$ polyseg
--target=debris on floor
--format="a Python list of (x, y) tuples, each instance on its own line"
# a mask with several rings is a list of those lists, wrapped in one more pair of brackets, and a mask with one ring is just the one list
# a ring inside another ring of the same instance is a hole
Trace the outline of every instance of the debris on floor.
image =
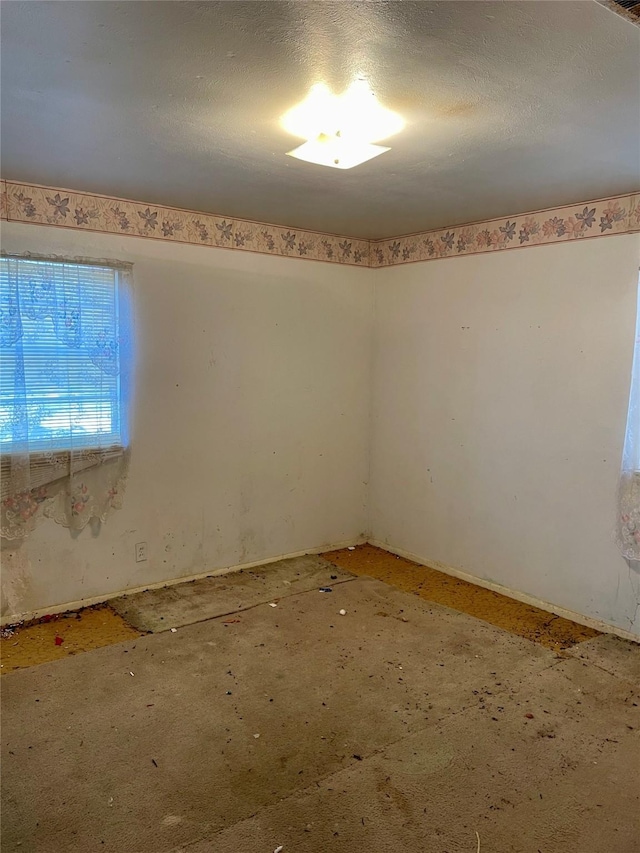
[(370, 576), (427, 600), (473, 616), (511, 633), (525, 638), (558, 652), (599, 636), (600, 632), (546, 611), (424, 565), (416, 563), (369, 544), (327, 552), (321, 555), (335, 566), (359, 576)]
[(78, 653), (136, 638), (143, 633), (133, 628), (107, 604), (98, 604), (76, 611), (58, 614), (48, 614), (35, 620), (4, 627), (0, 635), (0, 647), (2, 658), (2, 674), (71, 656)]
[[(483, 852), (526, 848), (527, 853), (597, 853), (634, 850), (637, 755), (633, 753), (637, 711), (629, 679), (568, 654), (558, 662), (554, 652), (449, 608), (433, 605), (373, 579), (358, 578), (335, 587), (333, 599), (317, 596), (317, 587), (289, 598), (275, 618), (260, 605), (242, 613), (242, 631), (220, 631), (220, 619), (198, 622), (181, 631), (180, 643), (166, 631), (21, 672), (3, 681), (3, 849), (66, 852), (124, 849), (148, 853), (170, 848), (202, 853), (260, 853), (331, 850), (475, 853), (481, 836)], [(609, 650), (616, 660), (609, 668), (627, 673), (640, 648), (631, 645)], [(352, 617), (329, 630), (336, 603)], [(75, 622), (51, 624), (69, 644)], [(123, 680), (127, 662), (136, 676), (136, 686)], [(134, 803), (136, 820), (128, 820), (128, 804)], [(37, 820), (30, 819), (32, 803), (37, 804)], [(54, 651), (53, 632), (46, 641)]]
[(209, 619), (223, 618), (246, 611), (258, 605), (279, 604), (283, 598), (306, 591), (316, 591), (321, 586), (330, 586), (330, 580), (348, 581), (354, 579), (347, 572), (339, 571), (328, 561), (315, 554), (277, 561), (261, 567), (172, 584), (164, 588), (151, 589), (114, 598), (109, 603), (127, 622), (143, 632), (160, 633), (169, 630), (170, 626), (179, 628)]

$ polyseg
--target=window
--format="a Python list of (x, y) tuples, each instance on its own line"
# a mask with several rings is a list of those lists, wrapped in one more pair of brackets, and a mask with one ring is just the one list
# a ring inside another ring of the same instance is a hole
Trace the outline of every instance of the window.
[(126, 328), (128, 315), (123, 270), (108, 266), (22, 258), (1, 257), (0, 264), (0, 447), (2, 454), (55, 452), (97, 448), (123, 447), (127, 446), (126, 375), (127, 347), (122, 345), (129, 339)]
[(636, 316), (636, 334), (631, 376), (631, 383), (627, 425), (618, 495), (618, 519), (616, 533), (616, 538), (624, 556), (629, 560), (640, 561), (640, 288), (639, 286)]
[(630, 395), (624, 451), (623, 464), (623, 469), (629, 472), (640, 473), (640, 277), (639, 275), (636, 314), (636, 332), (632, 366)]

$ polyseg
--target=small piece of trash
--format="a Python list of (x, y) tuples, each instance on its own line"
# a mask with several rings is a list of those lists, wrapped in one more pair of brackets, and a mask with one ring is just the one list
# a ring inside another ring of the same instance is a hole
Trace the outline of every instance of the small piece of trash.
[(256, 733), (252, 736), (256, 739), (258, 739), (260, 736), (260, 734), (258, 733)]
[(54, 642), (56, 646), (59, 646), (63, 644), (64, 640), (63, 638), (57, 635), (56, 634)]
[(331, 587), (322, 587), (318, 590), (321, 592), (326, 593), (330, 593), (333, 591)]
[(352, 551), (355, 550), (355, 546), (348, 546), (348, 550)]
[(232, 692), (230, 691), (226, 691), (226, 695), (232, 695)]
[(284, 847), (285, 846), (281, 845), (276, 848), (275, 847), (274, 853), (281, 853), (282, 850), (283, 852)]
[(336, 580), (338, 576), (336, 575), (331, 575), (331, 580)]
[(341, 609), (339, 612), (340, 615), (346, 615), (346, 611), (345, 609)]
[(176, 628), (172, 628), (170, 629), (171, 633), (176, 633), (177, 631), (177, 629)]
[(277, 603), (271, 602), (269, 602), (269, 606), (274, 608), (277, 607)]
[(240, 623), (241, 620), (236, 618), (229, 618), (231, 619), (227, 619), (223, 620), (223, 624), (229, 624)]
[(114, 799), (113, 797), (110, 797), (108, 801), (108, 806), (112, 807)]
[(133, 678), (134, 674), (132, 671), (131, 671), (129, 673)]
[(531, 713), (527, 713), (523, 716), (528, 719), (534, 719), (534, 715)]

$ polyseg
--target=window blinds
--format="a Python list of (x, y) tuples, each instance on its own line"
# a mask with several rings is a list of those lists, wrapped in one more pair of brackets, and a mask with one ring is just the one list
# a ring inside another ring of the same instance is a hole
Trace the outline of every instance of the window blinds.
[(120, 303), (119, 270), (106, 266), (21, 258), (1, 257), (0, 262), (0, 446), (2, 453), (61, 451), (97, 447), (122, 446), (126, 444), (126, 427), (121, 390)]

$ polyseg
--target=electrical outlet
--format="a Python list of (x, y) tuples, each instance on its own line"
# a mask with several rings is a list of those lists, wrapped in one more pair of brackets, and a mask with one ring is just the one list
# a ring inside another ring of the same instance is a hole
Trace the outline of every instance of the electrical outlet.
[(136, 562), (141, 562), (147, 560), (147, 542), (141, 542), (135, 544), (135, 556)]

